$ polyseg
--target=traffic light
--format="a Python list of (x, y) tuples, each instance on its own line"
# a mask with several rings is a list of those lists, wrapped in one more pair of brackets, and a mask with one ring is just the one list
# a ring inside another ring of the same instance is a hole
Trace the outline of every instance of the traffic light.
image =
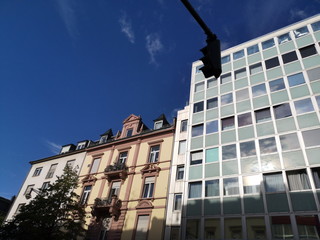
[(208, 78), (212, 76), (216, 76), (214, 77), (217, 78), (221, 75), (222, 70), (221, 65), (221, 57), (220, 42), (217, 38), (215, 39), (208, 39), (206, 40), (207, 44), (208, 45), (200, 50), (204, 55), (200, 60), (203, 62), (204, 66), (200, 68), (206, 78)]

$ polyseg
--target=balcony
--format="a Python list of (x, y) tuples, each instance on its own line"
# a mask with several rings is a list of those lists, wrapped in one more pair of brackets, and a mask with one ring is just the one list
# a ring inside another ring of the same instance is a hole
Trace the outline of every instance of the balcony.
[(101, 198), (96, 198), (94, 204), (92, 208), (91, 214), (98, 219), (106, 218), (110, 217), (114, 217), (117, 219), (120, 215), (121, 211), (120, 210), (122, 205), (122, 201), (115, 195), (114, 194), (111, 198), (99, 199)]
[(106, 167), (104, 173), (108, 182), (111, 182), (113, 180), (121, 179), (123, 183), (123, 181), (127, 178), (128, 170), (128, 168), (125, 163), (115, 163), (114, 165), (110, 165)]

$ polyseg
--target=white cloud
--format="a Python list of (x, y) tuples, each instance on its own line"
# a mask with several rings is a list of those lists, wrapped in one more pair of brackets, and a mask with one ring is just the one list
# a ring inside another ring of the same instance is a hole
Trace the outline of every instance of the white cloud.
[(290, 15), (292, 20), (299, 19), (303, 19), (307, 17), (308, 16), (306, 12), (303, 10), (297, 10), (291, 9), (290, 11)]
[(135, 37), (131, 22), (128, 18), (126, 13), (124, 12), (123, 12), (119, 20), (119, 21), (121, 28), (121, 32), (123, 32), (128, 38), (131, 43), (134, 43), (135, 41)]
[(163, 45), (158, 34), (156, 33), (152, 33), (146, 36), (146, 48), (150, 56), (150, 63), (157, 64), (155, 57), (158, 54), (163, 50)]
[(48, 140), (45, 140), (45, 144), (53, 154), (57, 154), (59, 153), (61, 149), (61, 145), (55, 143)]
[(67, 30), (69, 35), (74, 39), (78, 36), (79, 32), (78, 31), (77, 24), (77, 20), (75, 12), (76, 2), (75, 0), (57, 0), (59, 14), (63, 21)]

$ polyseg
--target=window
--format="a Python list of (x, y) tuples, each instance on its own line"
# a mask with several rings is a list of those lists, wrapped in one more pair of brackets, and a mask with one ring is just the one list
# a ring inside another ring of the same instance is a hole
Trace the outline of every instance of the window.
[(224, 239), (242, 239), (242, 225), (241, 218), (225, 218), (224, 223), (224, 229), (225, 235)]
[(318, 108), (320, 108), (320, 96), (317, 96), (315, 97), (317, 102)]
[(176, 211), (180, 211), (182, 208), (182, 194), (175, 194), (174, 197), (174, 210)]
[(320, 31), (320, 21), (314, 23), (312, 23), (311, 26), (314, 32), (318, 31), (319, 29)]
[(299, 239), (320, 239), (319, 237), (319, 233), (318, 229), (319, 223), (318, 217), (315, 215), (311, 215), (307, 216), (296, 216), (296, 220), (299, 234)]
[(298, 85), (305, 83), (305, 81), (302, 73), (297, 73), (299, 74), (293, 74), (295, 75), (288, 76), (288, 80), (289, 84), (290, 87)]
[(223, 179), (223, 188), (224, 196), (237, 195), (239, 194), (239, 187), (238, 178), (225, 178), (227, 179)]
[(142, 198), (152, 198), (153, 196), (154, 187), (155, 177), (147, 177), (146, 179), (145, 177), (145, 181), (144, 185)]
[(257, 64), (252, 65), (249, 67), (250, 71), (251, 76), (252, 75), (260, 72), (263, 70), (262, 67), (261, 63), (257, 63)]
[(111, 202), (113, 196), (119, 196), (121, 182), (113, 182), (109, 193), (109, 197), (108, 198), (109, 202)]
[(246, 220), (246, 225), (248, 237), (245, 239), (249, 240), (266, 239), (267, 239), (266, 226), (264, 217), (247, 217)]
[(80, 200), (80, 204), (83, 205), (87, 204), (92, 187), (91, 185), (87, 185), (89, 186), (85, 186), (81, 197)]
[(195, 90), (193, 91), (198, 92), (204, 90), (204, 82), (199, 83), (195, 84)]
[(270, 153), (275, 152), (277, 151), (276, 142), (274, 137), (270, 137), (270, 138), (261, 139), (259, 140), (260, 152), (262, 154)]
[(280, 136), (280, 140), (281, 146), (283, 151), (296, 149), (299, 148), (300, 148), (299, 140), (296, 133), (289, 133), (291, 134), (287, 134)]
[(78, 143), (76, 150), (80, 150), (85, 148), (86, 144), (85, 142), (83, 143)]
[(218, 196), (220, 195), (219, 190), (219, 179), (215, 179), (217, 180), (210, 180), (205, 182), (205, 197), (211, 197)]
[(203, 124), (198, 125), (192, 126), (192, 137), (200, 136), (203, 135)]
[(320, 129), (312, 129), (314, 130), (303, 131), (302, 134), (304, 141), (306, 147), (308, 147), (320, 145), (320, 137), (319, 139), (320, 133)]
[(179, 165), (181, 166), (177, 166), (177, 170), (176, 177), (177, 180), (182, 180), (184, 177), (184, 165)]
[(133, 129), (128, 129), (127, 132), (126, 137), (131, 137), (133, 133)]
[(231, 73), (226, 73), (228, 74), (225, 74), (220, 77), (221, 81), (221, 84), (228, 83), (226, 82), (231, 82)]
[(42, 185), (41, 189), (43, 190), (48, 189), (49, 185), (50, 187), (50, 182), (44, 182)]
[(202, 193), (202, 182), (200, 181), (198, 182), (189, 182), (189, 196), (187, 197), (192, 198), (197, 198), (201, 197)]
[(180, 132), (184, 132), (187, 131), (187, 125), (188, 121), (187, 120), (183, 120), (182, 119), (181, 124)]
[(320, 169), (319, 167), (317, 168), (312, 168), (312, 174), (315, 185), (315, 186), (318, 190), (320, 187)]
[(75, 161), (76, 160), (69, 160), (68, 162), (67, 160), (66, 166), (68, 166), (71, 170), (73, 168)]
[(247, 88), (240, 90), (236, 92), (236, 97), (237, 101), (239, 101), (244, 100), (249, 98), (249, 92)]
[(155, 145), (157, 146), (152, 146), (150, 150), (149, 159), (149, 163), (153, 163), (158, 162), (159, 157), (160, 145)]
[(254, 141), (247, 141), (249, 142), (244, 142), (240, 143), (240, 149), (241, 157), (246, 157), (256, 155), (255, 141), (254, 143)]
[(36, 168), (34, 172), (33, 177), (35, 176), (39, 176), (42, 170), (42, 167), (37, 167), (39, 168)]
[(208, 134), (218, 132), (218, 122), (216, 119), (215, 121), (211, 121), (206, 123), (206, 134)]
[(273, 107), (274, 115), (275, 115), (275, 119), (279, 119), (291, 116), (292, 115), (289, 103), (285, 103), (285, 104), (278, 105)]
[(206, 163), (214, 162), (218, 162), (219, 160), (219, 149), (217, 148), (213, 148), (209, 149), (206, 149), (206, 153), (205, 160)]
[(272, 39), (262, 42), (262, 46), (263, 50), (273, 47), (275, 44), (274, 40)]
[(201, 229), (200, 227), (201, 223), (200, 224), (200, 219), (187, 219), (186, 230), (186, 240), (191, 240), (200, 239)]
[(307, 46), (299, 49), (300, 53), (302, 57), (303, 58), (317, 54), (317, 51), (314, 44)]
[(278, 57), (276, 57), (266, 60), (265, 61), (266, 69), (268, 69), (276, 67), (280, 65)]
[(243, 186), (244, 194), (251, 194), (260, 193), (260, 181), (261, 183), (260, 177), (259, 175), (255, 175), (253, 176), (247, 176), (243, 177)]
[(216, 97), (214, 98), (208, 99), (207, 102), (207, 109), (209, 109), (216, 108), (218, 105), (218, 98)]
[(209, 88), (213, 87), (217, 85), (217, 79), (213, 78), (212, 79), (208, 79), (207, 82), (207, 88)]
[(319, 80), (320, 78), (320, 67), (316, 68), (315, 68), (307, 71), (307, 75), (308, 75), (310, 81), (312, 81)]
[(52, 178), (56, 169), (57, 165), (58, 164), (52, 164), (50, 167), (50, 168), (46, 176), (46, 178)]
[(191, 152), (190, 163), (190, 165), (201, 164), (203, 159), (203, 151), (201, 150), (202, 151)]
[(256, 110), (255, 113), (256, 123), (258, 123), (266, 121), (271, 120), (271, 116), (270, 109), (268, 108), (264, 108), (266, 109)]
[(136, 230), (135, 233), (135, 238), (133, 238), (138, 240), (147, 239), (149, 224), (149, 220), (150, 216), (148, 215), (139, 215), (138, 217)]
[(201, 102), (195, 103), (194, 106), (193, 113), (195, 113), (200, 112), (204, 110), (204, 104), (202, 100)]
[(184, 141), (179, 141), (179, 146), (178, 153), (179, 155), (184, 154), (185, 154), (186, 150), (186, 140), (182, 140)]
[(255, 97), (266, 94), (266, 88), (264, 83), (262, 84), (260, 84), (252, 87), (252, 93), (253, 97)]
[(159, 129), (163, 127), (163, 121), (162, 120), (160, 121), (156, 121), (154, 124), (154, 130)]
[(118, 162), (121, 164), (127, 163), (126, 162), (128, 154), (128, 152), (122, 152), (119, 154), (119, 157)]
[(294, 34), (296, 38), (298, 38), (305, 35), (309, 33), (307, 26), (294, 30)]
[(246, 113), (238, 115), (238, 126), (240, 127), (252, 124), (252, 119), (250, 111), (249, 113)]
[(298, 59), (297, 55), (295, 51), (293, 51), (282, 55), (282, 57), (284, 64), (292, 62), (298, 60)]
[(273, 173), (271, 174), (264, 174), (263, 176), (264, 180), (265, 190), (267, 193), (276, 192), (280, 192), (285, 191), (285, 186), (283, 181), (282, 174), (280, 173)]
[(291, 41), (291, 37), (290, 37), (289, 33), (285, 33), (287, 34), (284, 34), (280, 36), (278, 36), (278, 44), (280, 44)]
[(89, 174), (97, 173), (98, 172), (98, 168), (100, 163), (101, 158), (97, 158), (95, 159), (94, 159), (90, 170)]
[(31, 195), (31, 193), (35, 185), (33, 183), (32, 185), (28, 185), (26, 189), (24, 194), (26, 197)]
[(222, 160), (224, 160), (235, 159), (237, 156), (236, 148), (236, 144), (232, 144), (230, 145), (222, 146)]
[(214, 219), (206, 218), (204, 224), (204, 239), (208, 240), (215, 239), (221, 239), (220, 223), (220, 219)]
[(287, 174), (286, 172), (288, 181), (289, 189), (290, 191), (301, 190), (311, 189), (311, 188), (308, 176), (305, 169), (301, 169), (303, 170), (288, 171)]
[(226, 130), (234, 128), (234, 116), (226, 118), (225, 118), (221, 120), (222, 128), (222, 130)]
[(271, 223), (272, 223), (271, 227), (272, 233), (272, 239), (294, 239), (294, 236), (292, 230), (290, 218), (289, 216), (272, 216), (271, 219)]
[(228, 55), (221, 58), (221, 64), (226, 64), (224, 63), (230, 62), (230, 55)]
[(222, 95), (221, 98), (221, 104), (222, 106), (233, 102), (233, 98), (232, 93), (227, 93), (229, 94)]
[(272, 92), (280, 90), (285, 88), (285, 86), (284, 82), (282, 78), (278, 79), (277, 79), (269, 82), (270, 91)]
[(246, 72), (246, 68), (241, 68), (243, 69), (238, 69), (240, 70), (235, 71), (235, 79), (239, 79), (247, 76)]
[(310, 98), (306, 98), (308, 99), (299, 100), (294, 102), (295, 107), (297, 115), (298, 114), (300, 114), (308, 112), (314, 111), (314, 108)]
[(170, 235), (170, 240), (180, 240), (180, 227), (176, 227), (172, 226), (171, 228)]
[(244, 57), (244, 50), (240, 50), (240, 51), (233, 53), (233, 59), (236, 60), (241, 58)]
[(254, 45), (250, 47), (247, 48), (247, 54), (250, 55), (254, 54), (255, 53), (259, 52), (259, 48), (257, 43), (256, 45)]

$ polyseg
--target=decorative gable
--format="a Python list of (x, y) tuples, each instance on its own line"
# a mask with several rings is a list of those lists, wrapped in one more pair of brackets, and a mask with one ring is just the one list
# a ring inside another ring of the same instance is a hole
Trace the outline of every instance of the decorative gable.
[(123, 127), (120, 136), (116, 137), (119, 138), (123, 138), (132, 136), (138, 134), (140, 134), (144, 128), (144, 125), (140, 116), (137, 116), (133, 114), (130, 115), (130, 116), (126, 118), (123, 122)]

